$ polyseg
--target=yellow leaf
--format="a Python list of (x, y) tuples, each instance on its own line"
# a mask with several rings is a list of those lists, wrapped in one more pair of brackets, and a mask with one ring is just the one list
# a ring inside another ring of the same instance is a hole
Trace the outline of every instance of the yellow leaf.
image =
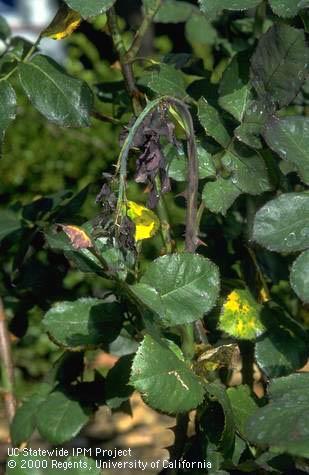
[(128, 201), (126, 205), (127, 205), (127, 216), (134, 222), (135, 226), (135, 240), (138, 241), (150, 238), (155, 235), (160, 226), (160, 222), (158, 218), (154, 212), (147, 208), (132, 201)]
[(188, 131), (187, 128), (186, 124), (182, 117), (178, 112), (173, 106), (170, 106), (169, 109), (170, 114), (171, 114), (183, 130), (186, 132)]
[(59, 40), (63, 39), (71, 35), (79, 26), (82, 20), (82, 18), (79, 13), (74, 11), (70, 9), (67, 5), (63, 4), (59, 9), (54, 18), (50, 24), (41, 34), (42, 37), (48, 37), (52, 39)]
[(228, 334), (239, 339), (251, 340), (254, 339), (263, 333), (265, 329), (260, 317), (262, 306), (256, 302), (252, 296), (247, 290), (239, 289), (234, 289), (228, 296), (223, 306), (219, 321), (219, 328)]

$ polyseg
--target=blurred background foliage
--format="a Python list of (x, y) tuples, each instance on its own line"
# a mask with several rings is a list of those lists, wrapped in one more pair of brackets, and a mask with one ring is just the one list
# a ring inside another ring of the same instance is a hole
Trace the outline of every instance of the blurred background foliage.
[[(119, 151), (119, 136), (122, 125), (127, 122), (129, 116), (124, 107), (120, 107), (121, 120), (118, 125), (94, 120), (90, 128), (76, 129), (64, 129), (50, 123), (36, 111), (21, 92), (17, 80), (14, 85), (18, 98), (18, 113), (13, 125), (8, 129), (0, 162), (1, 185), (0, 194), (0, 211), (12, 206), (16, 208), (36, 202), (46, 196), (66, 190), (71, 190), (76, 193), (90, 184), (89, 192), (83, 204), (83, 216), (87, 219), (93, 218), (99, 211), (95, 198), (101, 186), (103, 171), (112, 173)], [(20, 244), (20, 236), (16, 235), (16, 245), (8, 249), (5, 240), (1, 244), (1, 253), (0, 290), (4, 297), (12, 332), (21, 338), (18, 345), (14, 345), (14, 356), (16, 372), (16, 387), (17, 397), (32, 391), (33, 384), (41, 381), (61, 352), (42, 330), (41, 319), (52, 302), (64, 299), (76, 299), (85, 295), (102, 296), (102, 291), (98, 286), (98, 279), (90, 274), (86, 275), (68, 264), (65, 258), (47, 248), (40, 239), (32, 244), (33, 257), (29, 265), (15, 271), (18, 276), (11, 289), (10, 275), (14, 266), (14, 257)], [(97, 32), (106, 26), (106, 16), (96, 18), (94, 25), (84, 24), (82, 29), (65, 41), (67, 55), (64, 65), (68, 72), (75, 76), (85, 80), (93, 87), (100, 82), (116, 82), (122, 79), (108, 36)], [(154, 39), (154, 46), (158, 57), (171, 51), (173, 47), (172, 39), (163, 34)], [(133, 182), (129, 185), (131, 198), (141, 202), (147, 200), (142, 194), (142, 188)], [(116, 113), (112, 95), (110, 95), (110, 104), (98, 102), (97, 108), (109, 116)], [(174, 218), (178, 222), (183, 220), (183, 210), (173, 204)], [(160, 238), (155, 238), (149, 248), (149, 256), (153, 246), (160, 248)], [(124, 29), (127, 23), (122, 18), (121, 24)], [(132, 38), (132, 34), (128, 33), (127, 42)], [(129, 104), (129, 99), (124, 98), (124, 103)], [(43, 283), (50, 282), (50, 288)], [(56, 268), (62, 272), (52, 272)]]

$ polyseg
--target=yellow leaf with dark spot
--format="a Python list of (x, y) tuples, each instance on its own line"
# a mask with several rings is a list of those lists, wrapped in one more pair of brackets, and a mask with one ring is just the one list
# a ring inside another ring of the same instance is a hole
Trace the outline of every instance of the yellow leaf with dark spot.
[(70, 9), (67, 5), (63, 4), (59, 9), (57, 13), (54, 18), (50, 24), (41, 34), (42, 37), (48, 37), (52, 39), (59, 40), (63, 39), (71, 35), (79, 26), (82, 20), (82, 18), (79, 13), (75, 11)]
[(132, 201), (128, 201), (126, 205), (127, 207), (127, 216), (134, 222), (135, 226), (135, 240), (139, 241), (150, 238), (155, 235), (158, 230), (160, 226), (160, 222), (158, 218), (154, 212), (147, 208)]
[(231, 292), (228, 296), (223, 306), (219, 321), (219, 328), (228, 334), (239, 339), (251, 340), (261, 335), (265, 330), (265, 328), (260, 317), (262, 306), (256, 302), (250, 292), (246, 290), (238, 289)]
[(92, 246), (92, 242), (90, 238), (85, 231), (77, 226), (73, 225), (60, 225), (62, 229), (69, 238), (74, 249), (84, 249), (91, 248)]

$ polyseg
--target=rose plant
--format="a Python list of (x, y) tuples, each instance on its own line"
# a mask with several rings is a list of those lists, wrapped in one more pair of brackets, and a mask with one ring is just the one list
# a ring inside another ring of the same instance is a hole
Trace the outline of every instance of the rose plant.
[[(35, 45), (12, 35), (4, 18), (0, 23), (0, 37), (5, 47), (0, 60), (0, 127), (2, 138), (18, 112), (15, 85), (47, 120), (61, 127), (90, 127), (93, 120), (109, 121), (116, 127), (122, 125), (113, 173), (105, 173), (97, 199), (98, 215), (82, 223), (79, 214), (87, 189), (72, 197), (65, 192), (4, 210), (0, 216), (0, 236), (2, 247), (18, 268), (29, 263), (29, 250), (39, 238), (41, 249), (51, 249), (54, 256), (63, 253), (70, 264), (85, 273), (95, 275), (103, 296), (84, 295), (53, 303), (44, 315), (43, 326), (51, 341), (63, 352), (38, 390), (19, 405), (11, 423), (12, 445), (19, 447), (28, 441), (35, 429), (51, 444), (60, 445), (74, 438), (102, 404), (118, 411), (136, 389), (152, 409), (176, 416), (175, 443), (170, 449), (171, 459), (208, 460), (213, 467), (206, 473), (307, 473), (309, 456), (308, 373), (298, 371), (308, 362), (309, 252), (309, 185), (308, 52), (305, 35), (308, 30), (308, 0), (201, 0), (197, 1), (143, 0), (141, 23), (134, 33), (119, 20), (122, 5), (119, 0), (64, 0), (51, 24), (41, 33)], [(111, 39), (118, 58), (113, 67), (123, 75), (120, 81), (90, 84), (73, 77), (47, 55), (40, 53), (40, 41), (44, 36), (60, 40), (70, 35), (83, 22), (99, 18)], [(142, 57), (145, 34), (159, 24), (179, 24), (184, 31), (183, 44), (188, 52)], [(121, 347), (119, 362), (104, 376), (97, 370), (85, 381), (85, 360), (95, 349), (114, 351)], [(242, 361), (242, 385), (229, 386), (236, 361)], [(254, 365), (259, 368), (264, 396), (258, 399), (254, 392)], [(3, 367), (4, 390), (11, 395), (13, 389), (5, 363)], [(186, 437), (190, 411), (194, 414), (195, 436)], [(6, 470), (9, 475), (29, 473), (19, 467)], [(6, 286), (4, 301), (17, 289)], [(170, 468), (168, 473), (183, 473), (181, 469)], [(112, 104), (112, 115), (103, 111)]]

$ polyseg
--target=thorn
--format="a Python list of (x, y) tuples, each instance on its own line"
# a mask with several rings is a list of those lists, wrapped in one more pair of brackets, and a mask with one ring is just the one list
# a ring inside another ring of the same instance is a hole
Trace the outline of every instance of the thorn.
[(208, 246), (205, 242), (198, 238), (197, 241), (197, 246), (201, 246), (208, 247)]

